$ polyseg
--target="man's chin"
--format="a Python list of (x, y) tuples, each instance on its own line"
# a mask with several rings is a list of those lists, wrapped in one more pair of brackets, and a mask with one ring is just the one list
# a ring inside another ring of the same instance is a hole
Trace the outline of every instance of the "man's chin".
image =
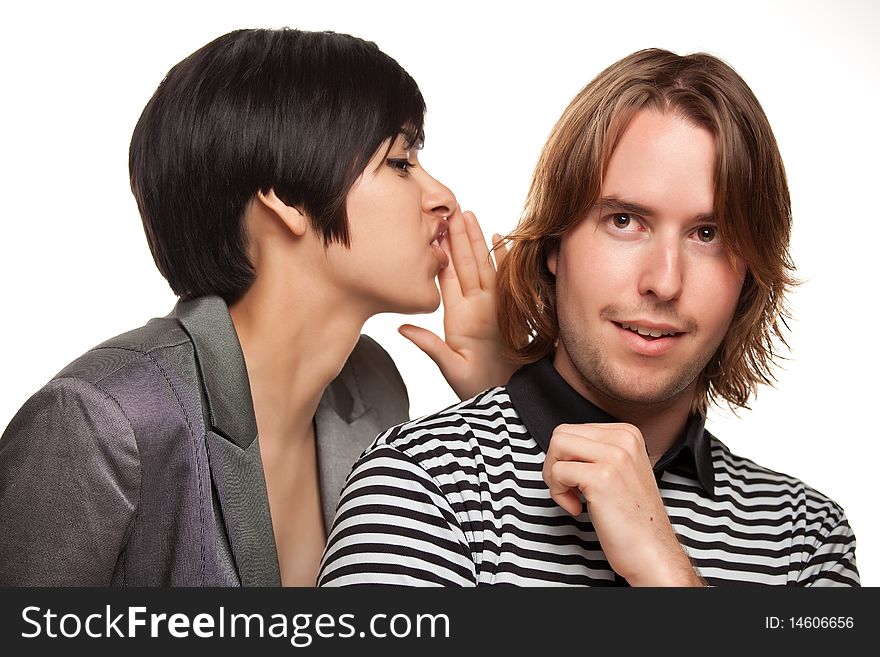
[(690, 379), (670, 381), (658, 383), (654, 381), (654, 385), (644, 385), (651, 380), (643, 376), (639, 378), (634, 375), (631, 379), (619, 379), (615, 382), (606, 382), (606, 385), (596, 385), (597, 390), (616, 402), (631, 405), (647, 407), (654, 406), (663, 406), (680, 401), (683, 395), (692, 394), (691, 388), (694, 381)]
[(627, 391), (623, 391), (618, 393), (610, 395), (616, 401), (632, 405), (645, 406), (660, 406), (665, 405), (679, 398), (680, 392), (668, 391), (641, 391), (635, 392)]

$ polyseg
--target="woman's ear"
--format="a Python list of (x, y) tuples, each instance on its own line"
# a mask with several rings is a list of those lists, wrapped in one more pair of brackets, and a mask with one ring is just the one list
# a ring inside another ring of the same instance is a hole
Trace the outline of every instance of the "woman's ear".
[(261, 191), (257, 192), (256, 198), (262, 207), (278, 217), (281, 221), (295, 236), (300, 237), (304, 235), (308, 229), (309, 224), (308, 217), (298, 208), (285, 204), (276, 194), (274, 189), (270, 188), (268, 192), (264, 193)]

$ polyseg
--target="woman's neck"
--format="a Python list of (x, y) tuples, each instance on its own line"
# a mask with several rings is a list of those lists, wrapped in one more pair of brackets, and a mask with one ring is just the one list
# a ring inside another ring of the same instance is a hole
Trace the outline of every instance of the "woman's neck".
[(326, 291), (305, 287), (296, 290), (285, 284), (283, 289), (258, 279), (242, 298), (230, 306), (230, 314), (243, 350), (253, 401), (258, 430), (264, 447), (272, 448), (267, 442), (278, 443), (278, 448), (312, 439), (312, 422), (324, 390), (340, 372), (356, 344), (366, 318), (345, 309), (345, 304)]

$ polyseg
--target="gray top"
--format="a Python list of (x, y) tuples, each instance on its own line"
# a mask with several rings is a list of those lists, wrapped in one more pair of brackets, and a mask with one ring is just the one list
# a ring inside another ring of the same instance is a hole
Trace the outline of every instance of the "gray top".
[[(241, 349), (225, 303), (218, 296), (178, 303), (171, 314), (101, 344), (71, 363), (23, 405), (0, 439), (0, 585), (49, 586), (86, 585), (172, 586), (279, 585), (280, 576), (249, 384)], [(324, 525), (330, 528), (341, 489), (353, 463), (381, 430), (408, 419), (408, 402), (404, 384), (388, 354), (371, 339), (363, 335), (342, 370), (323, 395), (315, 420)]]

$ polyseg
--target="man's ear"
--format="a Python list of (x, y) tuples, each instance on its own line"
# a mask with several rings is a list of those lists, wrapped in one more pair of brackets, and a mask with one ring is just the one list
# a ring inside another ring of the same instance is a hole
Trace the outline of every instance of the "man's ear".
[(557, 243), (548, 250), (546, 258), (546, 265), (551, 274), (555, 277), (557, 273), (558, 256), (560, 245)]
[(266, 194), (261, 191), (257, 192), (256, 198), (263, 208), (277, 216), (281, 221), (295, 236), (300, 237), (304, 235), (308, 229), (309, 224), (308, 217), (298, 208), (286, 204), (277, 196), (274, 190), (270, 188)]

